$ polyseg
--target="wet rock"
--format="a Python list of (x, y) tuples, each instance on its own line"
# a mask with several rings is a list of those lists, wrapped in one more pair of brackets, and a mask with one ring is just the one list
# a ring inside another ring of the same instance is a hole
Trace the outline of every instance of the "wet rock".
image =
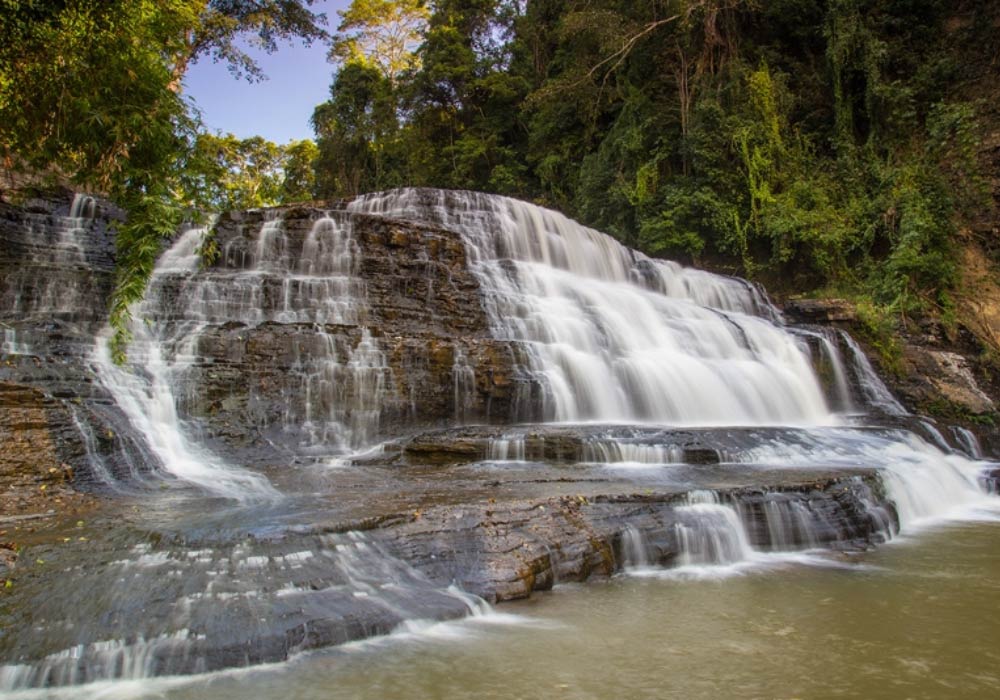
[(854, 304), (845, 299), (788, 299), (784, 305), (783, 312), (788, 320), (795, 323), (817, 324), (852, 322), (857, 321), (857, 310)]
[[(649, 563), (660, 565), (674, 564), (684, 547), (676, 534), (682, 513), (676, 509), (686, 504), (685, 492), (660, 491), (646, 494), (592, 495), (493, 503), (472, 503), (457, 507), (424, 509), (415, 518), (367, 533), (389, 551), (441, 583), (457, 581), (463, 589), (495, 602), (527, 597), (534, 591), (550, 589), (553, 584), (607, 577), (622, 569), (625, 559), (621, 542), (626, 526), (639, 533), (648, 544)], [(780, 481), (765, 488), (756, 486), (717, 490), (720, 500), (735, 505), (755, 547), (765, 550), (814, 547), (865, 548), (882, 541), (899, 527), (895, 510), (884, 499), (878, 478), (871, 471), (857, 476), (833, 476), (814, 474), (797, 482), (795, 476), (784, 475)]]

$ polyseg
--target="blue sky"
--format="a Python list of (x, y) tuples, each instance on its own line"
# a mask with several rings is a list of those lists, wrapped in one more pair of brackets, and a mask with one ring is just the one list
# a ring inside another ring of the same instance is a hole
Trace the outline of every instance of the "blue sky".
[[(327, 47), (319, 42), (309, 47), (296, 43), (280, 45), (278, 51), (270, 55), (252, 49), (248, 51), (258, 62), (269, 79), (258, 83), (249, 83), (244, 79), (238, 80), (231, 75), (224, 64), (216, 64), (206, 57), (190, 67), (184, 79), (184, 90), (201, 111), (208, 130), (232, 133), (241, 138), (258, 135), (280, 144), (303, 138), (314, 138), (309, 120), (316, 105), (328, 99), (333, 67), (326, 60)], [(339, 23), (338, 10), (347, 8), (351, 0), (319, 0), (312, 5), (315, 11), (327, 13), (328, 31), (334, 31)]]

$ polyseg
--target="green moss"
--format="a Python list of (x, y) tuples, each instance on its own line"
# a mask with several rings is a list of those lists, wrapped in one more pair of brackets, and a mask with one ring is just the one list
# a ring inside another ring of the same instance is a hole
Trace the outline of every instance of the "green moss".
[(862, 337), (875, 353), (882, 369), (897, 377), (904, 377), (906, 373), (902, 360), (902, 350), (898, 338), (899, 321), (888, 308), (878, 305), (867, 299), (862, 299), (857, 304), (858, 317)]
[(938, 398), (921, 406), (925, 413), (948, 422), (980, 425), (986, 427), (997, 427), (1000, 415), (995, 411), (979, 414), (971, 412), (968, 408), (944, 398)]

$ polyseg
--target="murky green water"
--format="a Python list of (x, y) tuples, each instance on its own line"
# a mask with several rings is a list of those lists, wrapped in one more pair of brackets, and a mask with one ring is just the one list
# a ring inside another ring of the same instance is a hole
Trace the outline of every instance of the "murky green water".
[(981, 522), (946, 526), (865, 554), (827, 558), (826, 565), (788, 562), (725, 576), (667, 577), (624, 576), (605, 583), (568, 586), (521, 603), (501, 606), (499, 615), (474, 621), (429, 626), (408, 634), (301, 657), (288, 664), (200, 678), (110, 684), (62, 691), (70, 697), (164, 697), (172, 700), (270, 698), (293, 699), (516, 698), (987, 698), (1000, 697), (1000, 522)]

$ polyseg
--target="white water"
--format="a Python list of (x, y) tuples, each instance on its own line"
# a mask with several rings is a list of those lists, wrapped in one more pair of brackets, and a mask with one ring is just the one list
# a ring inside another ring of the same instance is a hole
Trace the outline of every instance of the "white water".
[[(440, 636), (461, 630), (437, 621), (420, 619), (419, 614), (443, 607), (481, 621), (520, 625), (522, 618), (497, 614), (487, 602), (452, 585), (443, 589), (429, 581), (421, 572), (395, 557), (360, 532), (353, 531), (306, 540), (299, 551), (275, 550), (251, 540), (226, 548), (155, 550), (149, 545), (139, 545), (121, 553), (121, 559), (106, 563), (112, 577), (99, 595), (126, 599), (134, 586), (160, 589), (157, 613), (162, 620), (140, 620), (136, 629), (121, 629), (125, 637), (81, 643), (50, 654), (35, 664), (0, 664), (0, 690), (40, 687), (74, 686), (110, 680), (138, 680), (183, 669), (185, 673), (203, 673), (210, 669), (202, 644), (212, 633), (203, 630), (226, 626), (225, 615), (234, 615), (233, 626), (249, 624), (251, 629), (267, 630), (268, 619), (255, 620), (255, 615), (281, 609), (284, 617), (299, 617), (309, 624), (311, 616), (351, 616), (355, 611), (344, 603), (351, 600), (401, 622), (381, 636)], [(40, 630), (48, 623), (61, 628), (62, 621), (38, 620)], [(309, 648), (305, 639), (301, 649), (290, 648), (290, 657)], [(356, 644), (380, 643), (379, 637)], [(246, 621), (246, 610), (258, 611)]]
[(896, 504), (903, 533), (945, 519), (968, 517), (971, 512), (985, 508), (994, 511), (999, 502), (984, 493), (979, 484), (983, 463), (953, 452), (947, 452), (906, 431), (877, 432), (842, 429), (802, 431), (791, 437), (762, 441), (759, 445), (733, 457), (734, 461), (751, 464), (784, 465), (791, 467), (849, 468), (863, 466), (879, 468), (891, 500)]
[(488, 442), (486, 453), (487, 460), (492, 461), (510, 461), (523, 462), (526, 458), (526, 442), (524, 436), (512, 436), (493, 439)]
[(606, 464), (619, 466), (638, 465), (644, 466), (653, 465), (679, 464), (684, 462), (684, 449), (674, 445), (648, 444), (632, 442), (624, 442), (611, 439), (592, 439), (585, 442), (582, 447), (582, 461), (586, 463)]
[(474, 368), (470, 364), (464, 352), (460, 347), (456, 346), (454, 350), (454, 356), (452, 374), (454, 389), (453, 401), (455, 408), (454, 420), (458, 424), (463, 424), (467, 422), (472, 408), (476, 386), (476, 380)]
[[(678, 521), (672, 526), (679, 553), (669, 568), (661, 568), (649, 559), (650, 546), (642, 532), (635, 526), (627, 525), (622, 533), (623, 567), (627, 575), (646, 578), (693, 579), (715, 579), (791, 565), (799, 565), (838, 568), (844, 566), (815, 548), (822, 544), (816, 536), (824, 527), (829, 528), (821, 513), (813, 512), (805, 502), (797, 500), (780, 501), (780, 494), (772, 494), (773, 499), (764, 503), (762, 516), (767, 528), (770, 545), (766, 551), (752, 546), (741, 507), (721, 500), (715, 491), (696, 490), (687, 494), (686, 503), (673, 509)], [(880, 533), (887, 538), (892, 536), (891, 523), (887, 519), (882, 521)]]
[(479, 279), (495, 337), (527, 343), (532, 361), (532, 375), (544, 388), (543, 418), (557, 421), (654, 421), (689, 425), (830, 424), (836, 422), (811, 367), (807, 349), (791, 335), (773, 324), (774, 310), (748, 283), (650, 259), (557, 213), (508, 198), (462, 192), (402, 190), (359, 198), (348, 205), (350, 210), (434, 222), (461, 233), (472, 269)]
[(30, 347), (26, 342), (19, 341), (16, 330), (5, 326), (4, 331), (4, 337), (1, 352), (8, 355), (27, 355), (32, 353)]
[(849, 350), (859, 384), (863, 394), (862, 398), (866, 406), (874, 407), (889, 415), (896, 416), (908, 415), (907, 411), (891, 393), (874, 370), (869, 360), (855, 340), (845, 332), (841, 331), (841, 338)]
[[(34, 264), (63, 268), (86, 268), (85, 237), (95, 212), (95, 202), (93, 198), (82, 194), (75, 194), (67, 217), (27, 217), (26, 222), (30, 228), (27, 237), (41, 239), (41, 244), (34, 249), (32, 255)], [(80, 305), (81, 290), (72, 277), (52, 275), (23, 280), (27, 284), (19, 284), (14, 297), (11, 311), (23, 318), (40, 317), (49, 318), (53, 316), (72, 314)], [(27, 353), (27, 349), (22, 346), (21, 351)]]

